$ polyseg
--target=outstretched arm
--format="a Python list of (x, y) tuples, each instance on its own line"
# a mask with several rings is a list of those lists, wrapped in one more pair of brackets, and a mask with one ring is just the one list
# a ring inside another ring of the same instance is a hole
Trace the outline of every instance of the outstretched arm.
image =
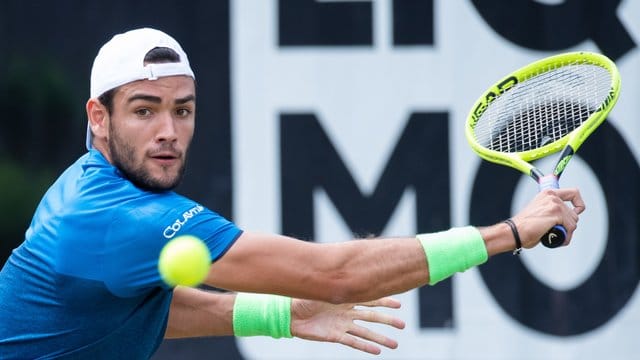
[[(487, 256), (514, 250), (516, 246), (513, 233), (506, 223), (498, 223), (490, 226), (430, 236), (423, 236), (418, 240), (414, 237), (358, 240), (325, 244), (312, 243), (278, 235), (256, 233), (245, 231), (225, 255), (212, 264), (206, 283), (215, 287), (238, 291), (280, 294), (300, 298), (317, 299), (337, 304), (367, 301), (404, 292), (428, 284), (433, 284), (454, 273), (486, 261)], [(567, 245), (577, 225), (578, 216), (584, 209), (584, 204), (577, 189), (564, 189), (541, 191), (524, 209), (512, 218), (517, 228), (524, 248), (535, 247), (543, 235), (556, 224), (562, 224), (568, 230)], [(460, 259), (474, 254), (468, 263), (451, 267), (451, 260)], [(429, 244), (433, 238), (439, 247), (435, 250)], [(465, 244), (473, 245), (471, 250), (467, 249)], [(569, 206), (564, 202), (571, 202), (574, 206)]]
[[(292, 335), (302, 339), (338, 343), (366, 352), (374, 354), (380, 353), (379, 345), (391, 348), (397, 348), (397, 342), (354, 322), (356, 320), (388, 325), (400, 329), (404, 328), (404, 322), (396, 317), (377, 311), (360, 307), (381, 307), (395, 309), (400, 308), (400, 303), (390, 297), (360, 304), (347, 304), (335, 305), (319, 301), (296, 299), (292, 299), (290, 330)], [(222, 293), (178, 286), (174, 291), (165, 338), (177, 338), (215, 336), (234, 336), (233, 313), (236, 295), (232, 293)]]

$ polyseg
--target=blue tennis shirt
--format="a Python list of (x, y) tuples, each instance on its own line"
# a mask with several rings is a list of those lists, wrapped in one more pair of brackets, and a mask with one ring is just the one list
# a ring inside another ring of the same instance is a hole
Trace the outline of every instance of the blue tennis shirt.
[(147, 359), (155, 352), (162, 341), (167, 324), (169, 306), (172, 298), (172, 290), (161, 279), (157, 269), (158, 256), (165, 243), (179, 235), (194, 235), (204, 240), (211, 252), (212, 261), (218, 260), (242, 232), (233, 223), (195, 202), (173, 192), (151, 192), (139, 189), (130, 182), (96, 150), (92, 149), (67, 169), (45, 194), (36, 211), (23, 243), (13, 251), (0, 273), (0, 359), (72, 358), (93, 359)]

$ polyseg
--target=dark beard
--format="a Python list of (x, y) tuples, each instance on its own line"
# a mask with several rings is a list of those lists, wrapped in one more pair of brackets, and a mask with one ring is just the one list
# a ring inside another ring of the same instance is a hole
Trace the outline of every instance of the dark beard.
[(184, 161), (178, 171), (177, 175), (172, 179), (155, 179), (142, 167), (137, 168), (133, 165), (135, 160), (134, 153), (134, 148), (127, 143), (120, 141), (117, 133), (111, 127), (111, 137), (108, 144), (113, 165), (117, 167), (124, 177), (130, 181), (137, 187), (141, 189), (153, 192), (162, 192), (171, 190), (178, 186), (183, 177), (186, 163), (187, 153), (184, 153)]

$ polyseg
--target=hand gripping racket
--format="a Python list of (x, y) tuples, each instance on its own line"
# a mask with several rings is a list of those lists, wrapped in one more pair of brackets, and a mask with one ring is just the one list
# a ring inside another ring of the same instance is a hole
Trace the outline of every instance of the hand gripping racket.
[[(514, 168), (531, 177), (539, 184), (539, 190), (559, 187), (559, 179), (567, 164), (584, 141), (604, 120), (617, 101), (620, 89), (620, 76), (615, 64), (603, 55), (586, 52), (572, 52), (549, 57), (532, 63), (508, 75), (487, 90), (473, 106), (467, 118), (465, 129), (466, 137), (473, 150), (485, 160)], [(556, 225), (540, 240), (544, 245), (553, 249), (563, 244), (567, 234), (564, 226)], [(546, 175), (529, 162), (560, 151), (562, 151), (552, 172)]]

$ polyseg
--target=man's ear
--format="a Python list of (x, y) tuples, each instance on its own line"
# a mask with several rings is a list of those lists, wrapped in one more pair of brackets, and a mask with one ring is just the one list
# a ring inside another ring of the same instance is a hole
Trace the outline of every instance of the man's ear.
[(107, 109), (97, 98), (92, 98), (87, 101), (86, 108), (87, 115), (89, 123), (94, 139), (105, 139), (107, 135), (107, 131), (109, 118), (109, 113)]

